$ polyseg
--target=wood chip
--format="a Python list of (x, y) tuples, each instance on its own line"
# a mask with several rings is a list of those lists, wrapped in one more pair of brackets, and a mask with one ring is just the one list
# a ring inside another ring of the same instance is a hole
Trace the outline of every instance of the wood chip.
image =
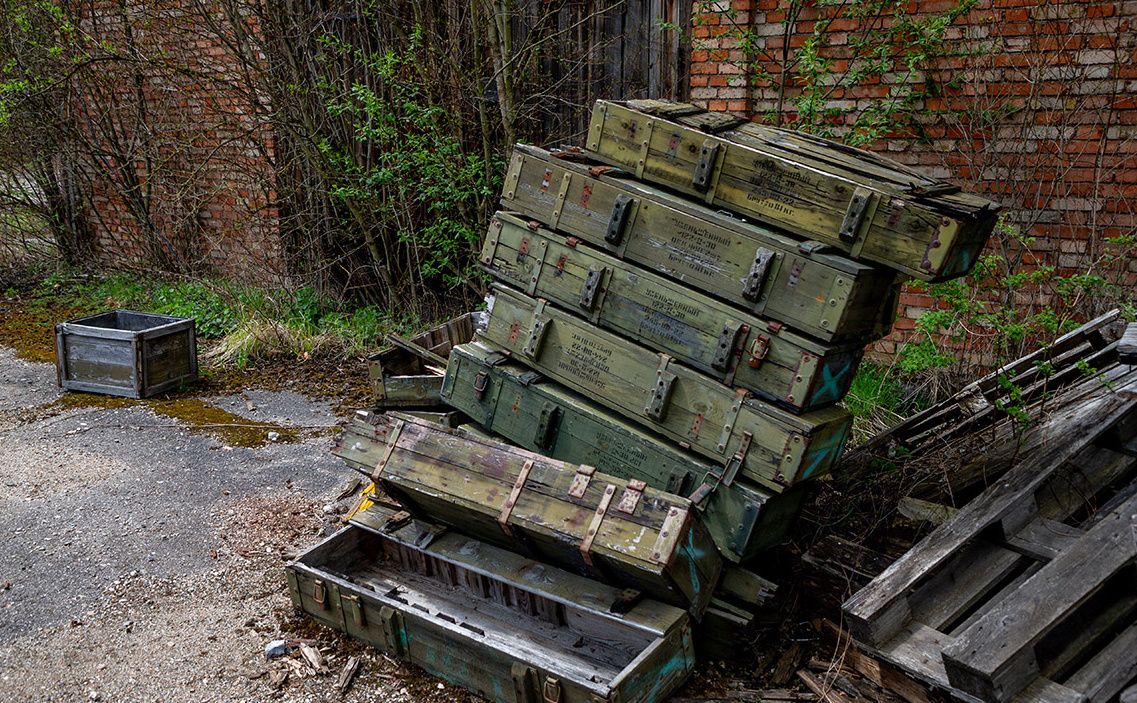
[(360, 666), (360, 659), (355, 656), (350, 656), (339, 675), (335, 686), (341, 695), (346, 693), (352, 682)]
[(322, 654), (316, 648), (305, 643), (299, 644), (299, 651), (302, 657), (314, 674), (326, 674), (330, 672), (324, 662)]
[(269, 686), (274, 690), (279, 690), (287, 680), (289, 676), (289, 671), (284, 669), (274, 670), (269, 672)]

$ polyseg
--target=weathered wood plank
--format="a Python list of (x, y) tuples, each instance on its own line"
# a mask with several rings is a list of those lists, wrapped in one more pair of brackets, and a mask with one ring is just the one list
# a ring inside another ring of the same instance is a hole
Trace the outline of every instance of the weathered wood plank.
[(533, 222), (499, 212), (491, 223), (481, 257), (483, 268), (498, 280), (552, 302), (597, 324), (673, 357), (730, 386), (744, 388), (797, 412), (836, 403), (846, 395), (864, 350), (863, 342), (821, 344), (774, 321), (748, 314), (683, 285), (595, 250), (585, 244), (568, 241)]
[(1129, 323), (1126, 328), (1120, 341), (1118, 347), (1118, 358), (1121, 363), (1132, 365), (1137, 364), (1137, 323)]
[(1137, 525), (1137, 499), (1133, 499), (1109, 519), (1098, 524), (1074, 545), (1067, 548), (1019, 589), (964, 632), (943, 653), (948, 676), (953, 685), (987, 701), (1009, 701), (1037, 676), (1038, 662), (1033, 646), (1047, 633), (1114, 574), (1137, 560), (1137, 541), (1134, 536)]
[(714, 113), (681, 118), (674, 122), (651, 116), (657, 105), (648, 101), (624, 103), (596, 102), (586, 147), (598, 159), (635, 170), (637, 176), (672, 188), (844, 250), (853, 257), (876, 261), (926, 281), (944, 280), (965, 274), (974, 264), (994, 224), (1000, 206), (985, 199), (958, 193), (958, 188), (927, 179), (908, 168), (863, 151), (786, 130), (753, 124), (712, 136), (699, 127)]
[(783, 323), (825, 341), (866, 339), (887, 334), (896, 311), (894, 272), (827, 253), (816, 243), (805, 243), (775, 231), (703, 207), (628, 178), (626, 173), (574, 163), (533, 147), (519, 145), (514, 149), (501, 202), (502, 206), (667, 277), (720, 298), (737, 307)]

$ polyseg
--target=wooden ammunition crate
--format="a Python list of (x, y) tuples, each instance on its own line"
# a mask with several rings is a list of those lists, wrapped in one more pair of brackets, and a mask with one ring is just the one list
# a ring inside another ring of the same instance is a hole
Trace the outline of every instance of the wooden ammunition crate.
[(663, 703), (686, 679), (695, 665), (690, 624), (683, 610), (649, 600), (628, 602), (620, 588), (607, 586), (438, 527), (421, 524), (374, 506), (354, 517), (352, 524), (302, 554), (285, 568), (292, 602), (317, 621), (372, 644), (394, 659), (422, 666), (425, 670), (497, 703), (513, 703), (549, 700), (574, 703)]
[(775, 320), (825, 341), (874, 339), (888, 334), (897, 309), (896, 272), (828, 253), (826, 247), (815, 241), (804, 241), (691, 202), (630, 179), (628, 173), (608, 167), (595, 168), (556, 157), (536, 147), (515, 146), (501, 201), (503, 207), (539, 221), (551, 228), (578, 238), (617, 256), (723, 299), (744, 310)]
[[(595, 466), (604, 473), (625, 479), (640, 479), (652, 487), (681, 495), (690, 495), (722, 557), (737, 563), (768, 547), (785, 541), (805, 495), (800, 488), (777, 494), (738, 476), (729, 486), (722, 483), (723, 466), (714, 466), (661, 438), (650, 436), (611, 413), (548, 381), (522, 384), (517, 379), (528, 372), (509, 362), (486, 367), (484, 361), (491, 352), (475, 344), (458, 347), (451, 364), (454, 402), (501, 429), (504, 437), (524, 447), (570, 463)], [(336, 441), (332, 451), (352, 468), (368, 475), (382, 457), (386, 446), (385, 436), (375, 424), (381, 424), (376, 413), (359, 411)], [(551, 447), (543, 448), (533, 444), (534, 432), (544, 420)], [(479, 400), (472, 389), (482, 369), (489, 371), (485, 393)], [(480, 424), (461, 425), (468, 434), (487, 439), (492, 437)]]
[(601, 160), (630, 170), (639, 178), (680, 190), (715, 206), (722, 207), (843, 250), (854, 258), (877, 262), (926, 281), (942, 281), (966, 274), (974, 265), (993, 228), (1000, 207), (989, 200), (960, 192), (957, 186), (933, 179), (881, 156), (799, 132), (751, 123), (732, 115), (707, 112), (695, 106), (643, 99), (626, 103), (596, 101), (587, 139), (587, 152)]
[(388, 337), (389, 346), (368, 357), (367, 364), (376, 406), (380, 408), (432, 408), (441, 404), (439, 393), (445, 368), (445, 361), (452, 347), (470, 341), (473, 337), (476, 313), (466, 313), (407, 340), (394, 336)]
[(120, 310), (115, 310), (60, 323), (55, 326), (57, 358), (58, 382), (63, 389), (93, 392), (135, 398), (143, 398), (195, 381), (198, 373), (194, 319)]
[(498, 280), (522, 289), (529, 295), (545, 299), (604, 327), (666, 354), (730, 386), (744, 388), (793, 411), (822, 407), (840, 401), (848, 391), (865, 348), (862, 342), (824, 344), (796, 332), (778, 322), (748, 314), (679, 283), (571, 240), (510, 214), (498, 213), (491, 223), (481, 257), (482, 266)]
[(653, 352), (544, 303), (497, 284), (491, 291), (488, 326), (477, 337), (505, 350), (532, 367), (592, 399), (715, 460), (729, 462), (728, 476), (739, 474), (776, 490), (825, 474), (842, 451), (852, 416), (840, 407), (833, 406), (797, 415), (750, 397), (746, 390), (735, 390), (675, 362), (670, 356)]
[(371, 479), (415, 516), (449, 525), (479, 539), (524, 552), (548, 563), (639, 591), (653, 598), (687, 609), (698, 618), (710, 600), (723, 565), (698, 514), (687, 499), (650, 488), (642, 481), (621, 479), (598, 472), (594, 467), (570, 464), (525, 450), (403, 415), (377, 414), (373, 431), (387, 444), (371, 475)]

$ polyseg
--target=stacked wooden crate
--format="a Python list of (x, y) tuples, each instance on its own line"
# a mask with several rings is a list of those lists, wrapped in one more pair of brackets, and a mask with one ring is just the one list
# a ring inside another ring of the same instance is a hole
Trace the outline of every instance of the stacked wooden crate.
[[(413, 565), (415, 571), (470, 589), (467, 565), (440, 566), (424, 549), (441, 529), (469, 538), (468, 555), (500, 547), (592, 583), (574, 599), (546, 589), (518, 598), (500, 555), (474, 568), (497, 586), (478, 581), (472, 592), (561, 626), (633, 611), (669, 623), (654, 635), (668, 647), (642, 659), (671, 673), (662, 687), (644, 688), (655, 670), (624, 671), (587, 700), (658, 700), (682, 680), (691, 666), (690, 621), (719, 624), (745, 620), (746, 613), (714, 598), (722, 591), (755, 603), (769, 584), (738, 566), (783, 538), (802, 501), (801, 483), (827, 474), (844, 447), (852, 416), (838, 405), (848, 390), (866, 344), (888, 332), (896, 309), (897, 271), (933, 281), (966, 273), (993, 226), (998, 207), (869, 154), (785, 130), (762, 128), (686, 105), (656, 101), (600, 102), (594, 111), (586, 150), (555, 154), (519, 144), (512, 155), (499, 211), (490, 223), (480, 263), (495, 280), (471, 342), (460, 344), (446, 334), (446, 360), (428, 349), (431, 391), (475, 423), (457, 429), (433, 428), (411, 417), (362, 413), (337, 444), (336, 453), (369, 476), (419, 522), (419, 536), (406, 542), (399, 516), (365, 511), (354, 518), (354, 528), (381, 535), (381, 541), (339, 538)], [(376, 600), (381, 628), (364, 638), (497, 700), (571, 699), (589, 686), (569, 687), (570, 676), (547, 665), (556, 655), (514, 667), (514, 696), (485, 688), (482, 679), (439, 664), (437, 642), (416, 654), (408, 644), (410, 610)], [(326, 621), (374, 620), (357, 601), (328, 616), (328, 582), (349, 602), (359, 585), (353, 547), (321, 547), (292, 566), (295, 602)], [(401, 387), (392, 361), (377, 359), (372, 371), (386, 394)], [(628, 589), (605, 610), (592, 594), (623, 587)], [(462, 631), (450, 641), (482, 649), (495, 647)], [(367, 588), (406, 590), (377, 571)], [(547, 600), (561, 603), (560, 615), (532, 611)], [(417, 624), (436, 635), (440, 624)], [(435, 392), (442, 363), (446, 374)]]
[[(448, 366), (441, 397), (485, 426), (519, 444), (567, 461), (586, 462), (696, 500), (725, 560), (740, 562), (782, 539), (800, 500), (799, 482), (825, 475), (843, 449), (851, 418), (838, 404), (848, 390), (866, 344), (888, 333), (896, 310), (897, 271), (932, 282), (964, 274), (975, 260), (994, 223), (998, 206), (873, 155), (791, 131), (753, 125), (738, 118), (665, 101), (597, 102), (584, 151), (553, 153), (525, 145), (516, 146), (506, 176), (501, 211), (491, 221), (480, 261), (494, 280), (487, 322), (474, 343), (457, 349)], [(603, 427), (581, 429), (580, 414)]]

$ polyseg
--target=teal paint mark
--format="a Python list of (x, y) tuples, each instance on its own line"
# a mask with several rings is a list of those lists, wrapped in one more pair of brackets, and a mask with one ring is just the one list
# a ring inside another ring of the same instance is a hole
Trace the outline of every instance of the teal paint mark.
[(822, 368), (822, 378), (819, 385), (812, 398), (811, 404), (816, 404), (839, 400), (841, 396), (841, 380), (851, 368), (851, 364), (841, 363), (840, 369), (834, 376), (832, 363)]
[(811, 443), (810, 448), (814, 453), (813, 460), (803, 473), (801, 477), (802, 480), (809, 478), (813, 472), (823, 465), (829, 465), (839, 457), (843, 450), (849, 431), (849, 426), (847, 423), (841, 432), (830, 435), (820, 446)]

